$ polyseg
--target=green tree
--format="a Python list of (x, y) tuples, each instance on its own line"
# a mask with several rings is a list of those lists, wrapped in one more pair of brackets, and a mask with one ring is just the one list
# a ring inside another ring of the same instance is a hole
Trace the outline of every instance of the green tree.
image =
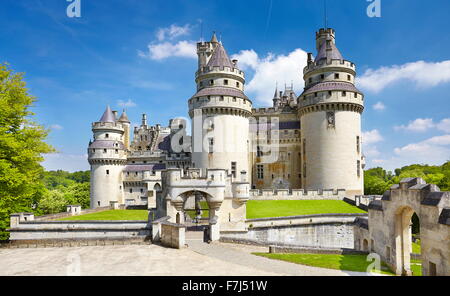
[(45, 189), (41, 180), (43, 169), (40, 164), (43, 160), (42, 154), (52, 152), (53, 148), (44, 141), (49, 132), (31, 119), (34, 114), (29, 110), (37, 99), (30, 95), (23, 80), (23, 74), (13, 72), (7, 64), (0, 64), (0, 239), (6, 239), (8, 235), (5, 230), (9, 225), (9, 215), (14, 212), (31, 211), (42, 196)]

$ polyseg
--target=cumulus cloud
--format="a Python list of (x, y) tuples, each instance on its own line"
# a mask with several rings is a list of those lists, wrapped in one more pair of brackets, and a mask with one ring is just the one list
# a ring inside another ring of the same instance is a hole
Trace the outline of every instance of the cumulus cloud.
[(137, 106), (135, 105), (137, 104), (130, 99), (127, 100), (129, 101), (118, 100), (117, 103), (118, 106), (126, 108), (133, 107)]
[(373, 109), (379, 111), (383, 111), (386, 107), (382, 102), (378, 102), (372, 106)]
[(170, 57), (197, 58), (196, 51), (196, 47), (195, 42), (191, 41), (187, 41), (183, 40), (184, 41), (179, 41), (175, 43), (168, 42), (149, 44), (147, 53), (140, 51), (137, 52), (140, 57), (147, 58), (154, 60), (162, 60)]
[(159, 28), (157, 31), (156, 36), (159, 41), (162, 41), (168, 39), (173, 39), (181, 36), (188, 35), (190, 34), (191, 28), (192, 28), (190, 24), (187, 24), (183, 26), (178, 26), (174, 24), (173, 24), (168, 27), (164, 28)]
[(138, 55), (143, 58), (147, 58), (153, 60), (162, 60), (171, 57), (196, 58), (196, 45), (194, 41), (182, 40), (177, 41), (173, 40), (183, 36), (190, 35), (192, 26), (189, 23), (183, 26), (179, 26), (172, 24), (171, 26), (164, 28), (159, 28), (156, 33), (156, 39), (147, 45), (147, 51), (145, 52), (138, 49)]
[(377, 129), (374, 129), (374, 130), (363, 132), (362, 137), (363, 146), (364, 145), (368, 145), (380, 142), (384, 140), (380, 133)]
[(395, 131), (396, 130), (404, 130), (412, 132), (425, 132), (431, 129), (437, 129), (443, 131), (447, 133), (450, 133), (450, 118), (446, 118), (437, 123), (434, 122), (432, 118), (428, 118), (422, 119), (423, 118), (419, 118), (409, 122), (408, 125), (404, 125), (394, 126)]
[(424, 119), (420, 118), (419, 118), (412, 121), (410, 121), (408, 125), (404, 125), (396, 126), (393, 128), (396, 130), (404, 130), (414, 132), (424, 132), (434, 127), (433, 119), (429, 118)]
[(423, 88), (433, 87), (440, 84), (450, 82), (450, 60), (434, 63), (430, 62), (420, 61), (387, 67), (382, 67), (378, 69), (368, 69), (361, 77), (357, 79), (357, 83), (360, 88), (377, 93), (389, 86), (395, 83), (406, 80), (415, 83), (418, 87)]
[(242, 50), (230, 58), (238, 60), (238, 66), (243, 70), (252, 70), (254, 74), (251, 80), (247, 83), (246, 92), (258, 102), (271, 105), (276, 82), (280, 85), (293, 83), (298, 95), (303, 88), (304, 84), (302, 77), (302, 70), (306, 65), (307, 57), (307, 53), (301, 49), (296, 49), (286, 55), (276, 55), (269, 52), (265, 57), (261, 57), (253, 50)]
[(441, 136), (436, 136), (420, 142), (416, 143), (412, 143), (405, 146), (394, 149), (395, 154), (400, 155), (417, 157), (419, 159), (423, 159), (425, 162), (429, 159), (439, 159), (439, 162), (444, 162), (450, 158), (450, 135), (443, 135)]
[(437, 129), (438, 129), (447, 133), (450, 133), (450, 118), (446, 118), (446, 119), (441, 120), (441, 122), (440, 122), (436, 125)]

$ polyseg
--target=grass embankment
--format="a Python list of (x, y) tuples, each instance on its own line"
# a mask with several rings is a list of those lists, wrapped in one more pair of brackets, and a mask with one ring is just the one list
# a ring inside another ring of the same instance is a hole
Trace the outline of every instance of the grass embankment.
[[(298, 264), (317, 267), (347, 271), (367, 272), (367, 267), (374, 261), (370, 262), (366, 261), (367, 257), (366, 255), (348, 255), (326, 254), (296, 254), (260, 253), (252, 253), (254, 254), (272, 259), (286, 261)], [(373, 270), (372, 272), (390, 275), (395, 275), (383, 261), (381, 265), (381, 270)]]
[(87, 220), (85, 221), (94, 220), (148, 220), (148, 210), (109, 210), (100, 212), (87, 214), (83, 215), (66, 217), (66, 218), (59, 219), (60, 221), (75, 220)]
[(251, 200), (247, 202), (247, 219), (275, 217), (294, 216), (302, 215), (323, 214), (350, 213), (366, 213), (365, 211), (358, 208), (343, 201), (337, 200)]

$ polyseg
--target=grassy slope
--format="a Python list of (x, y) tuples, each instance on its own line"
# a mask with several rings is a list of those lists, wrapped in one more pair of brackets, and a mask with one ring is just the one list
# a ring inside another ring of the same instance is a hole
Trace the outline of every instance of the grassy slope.
[(60, 219), (61, 221), (68, 220), (148, 220), (148, 210), (110, 210), (101, 212), (69, 217)]
[(335, 200), (265, 200), (261, 201), (253, 200), (247, 201), (247, 219), (290, 216), (303, 215), (334, 213), (364, 213), (366, 212), (343, 201)]
[[(255, 255), (262, 256), (272, 259), (280, 260), (311, 266), (333, 269), (342, 270), (352, 271), (365, 272), (368, 266), (371, 262), (366, 261), (367, 256), (363, 255), (345, 255), (323, 254), (281, 254), (273, 253), (275, 254), (265, 253), (254, 253)], [(374, 272), (385, 274), (394, 275), (386, 265), (383, 262), (381, 266), (382, 271), (376, 271)]]

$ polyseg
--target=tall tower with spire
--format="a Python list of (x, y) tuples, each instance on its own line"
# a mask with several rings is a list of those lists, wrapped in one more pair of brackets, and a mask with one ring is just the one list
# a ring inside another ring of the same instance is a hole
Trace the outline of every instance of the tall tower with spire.
[(250, 173), (248, 153), (249, 149), (249, 118), (252, 113), (252, 102), (244, 93), (245, 78), (243, 71), (238, 69), (236, 60), (230, 59), (222, 43), (218, 41), (214, 33), (210, 41), (197, 43), (198, 69), (195, 75), (195, 80), (197, 87), (197, 91), (189, 100), (189, 114), (192, 120), (192, 165), (200, 169), (215, 168), (227, 168), (236, 180), (244, 171), (247, 177)]
[(92, 124), (92, 129), (94, 141), (89, 143), (88, 152), (88, 160), (91, 167), (90, 190), (91, 203), (89, 207), (93, 208), (109, 206), (111, 201), (116, 201), (123, 205), (122, 172), (127, 160), (127, 148), (124, 142), (126, 137), (126, 129), (129, 134), (129, 122), (125, 113), (118, 119), (108, 105), (104, 113), (99, 121)]
[(301, 136), (302, 154), (302, 183), (305, 189), (346, 189), (348, 195), (363, 194), (363, 172), (364, 160), (361, 149), (361, 115), (363, 111), (364, 94), (355, 87), (356, 67), (354, 63), (343, 58), (335, 43), (335, 31), (330, 28), (321, 29), (316, 34), (316, 43), (317, 55), (313, 61), (312, 53), (308, 54), (307, 66), (303, 70), (305, 85), (303, 93), (298, 97), (298, 109), (302, 130)]

